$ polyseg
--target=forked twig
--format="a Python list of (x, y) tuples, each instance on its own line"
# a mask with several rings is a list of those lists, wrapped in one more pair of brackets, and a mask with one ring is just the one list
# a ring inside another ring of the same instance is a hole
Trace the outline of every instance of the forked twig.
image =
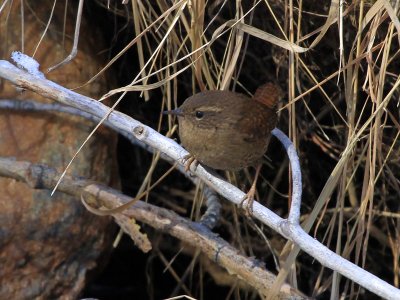
[(50, 72), (59, 67), (67, 63), (76, 57), (78, 48), (79, 36), (80, 28), (82, 17), (82, 15), (84, 0), (79, 0), (76, 23), (75, 26), (74, 39), (72, 48), (70, 54), (62, 61), (53, 66), (48, 68), (47, 72)]

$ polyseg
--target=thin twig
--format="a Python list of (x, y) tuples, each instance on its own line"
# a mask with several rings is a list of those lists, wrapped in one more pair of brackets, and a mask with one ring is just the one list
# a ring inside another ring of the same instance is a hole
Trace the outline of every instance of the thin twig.
[(74, 39), (72, 48), (70, 53), (64, 60), (53, 66), (48, 68), (47, 72), (50, 72), (59, 67), (67, 63), (76, 57), (78, 48), (79, 36), (83, 8), (84, 0), (79, 0), (76, 23), (75, 28)]

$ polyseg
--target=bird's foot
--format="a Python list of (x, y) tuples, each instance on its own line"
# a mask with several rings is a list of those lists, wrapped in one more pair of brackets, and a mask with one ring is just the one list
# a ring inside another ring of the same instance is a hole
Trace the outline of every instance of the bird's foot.
[(199, 163), (199, 162), (193, 155), (189, 154), (188, 154), (183, 157), (183, 163), (185, 166), (185, 170), (186, 172), (190, 171), (190, 167), (193, 163), (195, 165), (194, 170), (196, 169)]
[(257, 166), (254, 180), (249, 191), (241, 201), (240, 204), (240, 208), (244, 209), (245, 210), (245, 214), (249, 217), (253, 215), (253, 207), (254, 199), (256, 192), (256, 186), (257, 180), (259, 176), (262, 165), (261, 164)]
[(252, 186), (246, 195), (244, 196), (239, 205), (240, 208), (244, 210), (245, 214), (247, 217), (251, 217), (253, 214), (253, 206), (256, 190), (254, 185), (252, 185)]

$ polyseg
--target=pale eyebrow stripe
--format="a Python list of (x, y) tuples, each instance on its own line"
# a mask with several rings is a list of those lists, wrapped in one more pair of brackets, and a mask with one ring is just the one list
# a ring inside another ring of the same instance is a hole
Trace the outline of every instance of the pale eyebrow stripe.
[(213, 112), (221, 112), (222, 110), (222, 108), (214, 106), (203, 106), (200, 108), (196, 109), (196, 111)]

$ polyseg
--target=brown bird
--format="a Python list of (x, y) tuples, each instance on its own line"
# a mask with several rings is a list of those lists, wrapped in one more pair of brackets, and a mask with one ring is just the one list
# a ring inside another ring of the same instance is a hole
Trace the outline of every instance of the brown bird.
[(249, 166), (256, 166), (256, 178), (250, 190), (245, 199), (249, 199), (248, 205), (252, 205), (256, 182), (261, 166), (263, 156), (268, 146), (271, 130), (275, 128), (277, 121), (276, 105), (279, 100), (281, 91), (275, 84), (267, 83), (259, 88), (252, 98), (239, 93), (228, 91), (207, 91), (196, 94), (186, 99), (184, 103), (177, 109), (164, 113), (178, 115), (179, 129), (179, 134), (182, 145), (187, 149), (191, 156), (185, 168), (189, 169), (191, 163), (195, 161), (215, 169), (224, 170), (239, 170)]

